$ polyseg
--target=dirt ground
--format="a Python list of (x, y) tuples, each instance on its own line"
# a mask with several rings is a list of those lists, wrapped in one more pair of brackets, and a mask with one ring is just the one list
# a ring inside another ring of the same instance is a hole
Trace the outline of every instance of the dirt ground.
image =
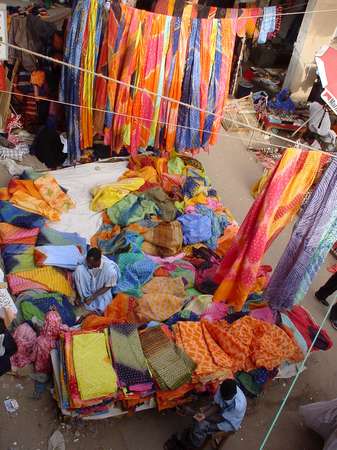
[[(33, 382), (25, 377), (19, 379), (5, 374), (0, 380), (0, 450), (46, 450), (49, 437), (55, 429), (59, 428), (66, 438), (66, 450), (161, 450), (165, 441), (173, 432), (183, 429), (188, 424), (188, 420), (177, 416), (172, 412), (161, 414), (155, 411), (142, 412), (134, 416), (91, 422), (68, 422), (59, 419), (56, 405), (47, 390), (38, 401), (33, 398)], [(336, 396), (336, 347), (329, 351), (316, 353), (309, 358), (305, 372), (301, 375), (265, 448), (269, 450), (316, 450), (322, 448), (322, 443), (318, 437), (304, 427), (297, 412), (299, 405), (314, 401), (330, 399)], [(200, 159), (204, 164), (208, 174), (226, 206), (231, 210), (239, 222), (243, 219), (252, 202), (249, 189), (262, 172), (261, 166), (255, 162), (254, 156), (246, 151), (240, 141), (221, 137), (216, 147), (207, 154), (200, 155)], [(248, 411), (241, 430), (230, 438), (222, 448), (230, 450), (258, 449), (291, 382), (282, 380), (272, 382), (257, 400), (249, 401)], [(326, 309), (314, 300), (313, 293), (329, 276), (324, 267), (316, 278), (303, 304), (311, 311), (316, 320), (322, 320)], [(275, 265), (287, 242), (291, 229), (287, 229), (273, 245), (265, 259), (270, 264)], [(19, 404), (19, 411), (11, 416), (6, 412), (3, 402), (7, 398), (16, 398)], [(327, 328), (336, 345), (337, 333), (327, 323)], [(329, 256), (327, 263), (331, 263), (333, 259)]]

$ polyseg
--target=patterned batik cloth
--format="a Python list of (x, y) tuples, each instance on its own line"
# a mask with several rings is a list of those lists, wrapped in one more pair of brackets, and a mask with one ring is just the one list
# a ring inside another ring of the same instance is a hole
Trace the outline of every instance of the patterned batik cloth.
[(75, 334), (73, 337), (73, 360), (76, 377), (80, 394), (82, 400), (89, 400), (95, 398), (113, 396), (117, 390), (117, 380), (115, 371), (114, 371), (108, 349), (107, 337), (105, 332), (97, 332), (95, 333)]
[(120, 387), (128, 387), (134, 385), (152, 382), (147, 366), (147, 363), (140, 342), (137, 326), (132, 324), (116, 324), (110, 326), (110, 341), (115, 369), (117, 373)]
[(241, 226), (228, 251), (225, 255), (213, 281), (220, 284), (214, 296), (214, 301), (224, 301), (232, 306), (239, 312), (242, 308), (244, 303), (255, 284), (263, 255), (273, 241), (290, 221), (294, 218), (300, 207), (305, 195), (314, 181), (323, 157), (321, 152), (310, 152), (294, 149), (287, 149), (269, 179), (265, 189), (255, 201)]
[(87, 249), (86, 239), (81, 237), (78, 233), (61, 232), (47, 226), (43, 226), (40, 231), (37, 241), (36, 245), (39, 246), (49, 245), (60, 246), (71, 245), (75, 245), (81, 248), (82, 253), (85, 253)]
[(57, 292), (68, 297), (74, 297), (74, 292), (65, 274), (61, 271), (52, 267), (45, 267), (27, 271), (14, 273), (7, 276), (8, 285), (10, 290), (13, 295), (17, 295), (26, 290), (35, 289), (40, 289), (51, 292)]
[(181, 310), (183, 304), (187, 297), (182, 279), (183, 278), (154, 277), (150, 282), (143, 286), (143, 296), (137, 300), (136, 312), (140, 319), (146, 322), (153, 320), (160, 321), (164, 321), (176, 313)]
[(176, 255), (182, 250), (183, 236), (181, 225), (177, 220), (172, 222), (163, 222), (156, 226), (147, 230), (144, 234), (144, 241), (142, 248), (144, 252), (151, 255), (164, 257)]
[(140, 338), (143, 351), (149, 365), (152, 374), (161, 389), (176, 389), (191, 380), (192, 374), (196, 364), (180, 349), (170, 340), (160, 327), (149, 328), (140, 333)]
[(269, 284), (264, 293), (264, 299), (268, 301), (273, 309), (279, 310), (284, 308), (289, 309), (293, 304), (302, 301), (313, 280), (337, 238), (337, 161), (334, 157), (324, 173), (301, 214), (295, 226), (290, 240), (274, 271)]

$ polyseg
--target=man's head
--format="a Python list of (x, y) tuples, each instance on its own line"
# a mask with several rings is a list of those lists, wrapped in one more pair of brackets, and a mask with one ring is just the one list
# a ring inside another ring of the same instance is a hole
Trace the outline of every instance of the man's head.
[(237, 392), (237, 384), (235, 380), (229, 379), (224, 381), (223, 381), (220, 387), (220, 391), (223, 401), (228, 401), (233, 399)]
[(91, 248), (88, 252), (86, 257), (86, 261), (89, 268), (91, 269), (100, 267), (101, 261), (101, 255), (102, 257), (101, 251), (97, 248)]

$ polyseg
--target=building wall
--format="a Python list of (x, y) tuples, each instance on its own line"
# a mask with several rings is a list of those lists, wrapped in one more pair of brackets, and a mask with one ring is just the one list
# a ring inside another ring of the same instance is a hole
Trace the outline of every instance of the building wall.
[[(315, 53), (324, 45), (328, 45), (336, 32), (337, 22), (337, 11), (334, 12), (305, 14), (297, 39), (284, 83), (284, 87), (288, 87), (292, 93), (292, 98), (298, 101), (306, 101), (309, 95), (316, 76)], [(316, 10), (326, 10), (337, 9), (337, 0), (309, 0), (307, 8), (307, 11)]]

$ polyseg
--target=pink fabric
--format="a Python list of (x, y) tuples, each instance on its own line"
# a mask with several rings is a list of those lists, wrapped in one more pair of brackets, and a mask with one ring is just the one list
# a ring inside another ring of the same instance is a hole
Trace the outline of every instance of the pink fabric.
[(68, 331), (69, 328), (65, 325), (62, 325), (61, 317), (57, 311), (49, 311), (46, 316), (44, 326), (39, 337), (37, 338), (36, 345), (36, 351), (35, 368), (36, 372), (49, 373), (52, 371), (50, 355), (50, 351), (56, 347), (56, 342), (59, 337), (61, 331)]
[(15, 341), (18, 349), (16, 354), (11, 357), (11, 365), (13, 369), (22, 368), (34, 362), (36, 355), (36, 346), (37, 336), (34, 330), (27, 323), (23, 323), (17, 327), (13, 335)]
[(275, 319), (272, 310), (268, 307), (262, 307), (264, 308), (259, 308), (255, 309), (250, 312), (250, 316), (256, 319), (262, 320), (271, 324), (275, 324)]
[(201, 316), (202, 321), (203, 320), (211, 321), (218, 321), (223, 319), (227, 314), (229, 309), (227, 305), (223, 303), (215, 303), (213, 302), (212, 304), (208, 306)]

